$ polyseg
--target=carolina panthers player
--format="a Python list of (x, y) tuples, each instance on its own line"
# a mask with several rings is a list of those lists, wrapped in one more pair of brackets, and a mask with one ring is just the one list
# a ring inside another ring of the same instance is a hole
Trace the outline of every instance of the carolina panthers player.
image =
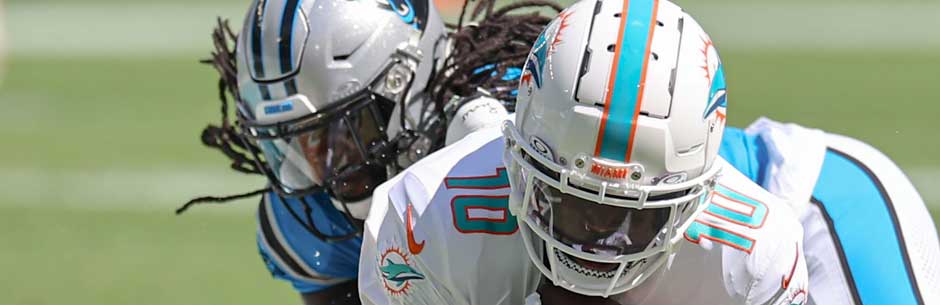
[[(268, 178), (269, 186), (259, 191), (225, 198), (202, 198), (189, 203), (180, 210), (202, 200), (221, 201), (264, 193), (258, 212), (258, 246), (260, 254), (273, 276), (291, 282), (306, 304), (358, 304), (356, 281), (361, 229), (374, 187), (443, 143), (444, 127), (434, 103), (422, 97), (429, 81), (444, 55), (444, 26), (431, 0), (345, 1), (278, 0), (255, 0), (248, 11), (234, 51), (229, 50), (229, 40), (236, 38), (222, 22), (214, 34), (216, 48), (211, 63), (220, 71), (223, 121), (221, 127), (210, 126), (203, 133), (203, 143), (219, 149), (233, 159), (232, 167), (240, 171), (263, 174)], [(230, 124), (227, 119), (226, 89), (236, 102), (237, 125)]]
[(771, 195), (717, 156), (725, 121), (725, 85), (722, 64), (708, 35), (682, 9), (667, 1), (585, 0), (562, 12), (536, 40), (523, 71), (515, 120), (502, 129), (482, 129), (420, 161), (377, 188), (366, 226), (359, 272), (361, 296), (364, 304), (520, 304), (540, 301), (535, 291), (542, 275), (546, 278), (546, 295), (558, 296), (558, 288), (577, 296), (607, 298), (622, 304), (642, 303), (659, 304), (802, 304), (806, 299), (807, 273), (802, 247), (802, 229), (789, 204)]

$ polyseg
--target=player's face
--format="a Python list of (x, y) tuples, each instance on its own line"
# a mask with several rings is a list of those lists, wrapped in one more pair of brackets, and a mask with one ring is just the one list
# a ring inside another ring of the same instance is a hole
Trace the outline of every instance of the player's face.
[(258, 127), (250, 132), (269, 136), (269, 138), (259, 138), (256, 143), (261, 147), (267, 165), (281, 188), (293, 190), (306, 190), (321, 186), (328, 187), (333, 197), (346, 202), (356, 202), (368, 198), (375, 186), (386, 180), (387, 174), (385, 166), (373, 161), (376, 157), (385, 153), (374, 151), (376, 147), (385, 147), (379, 143), (385, 143), (382, 115), (377, 108), (365, 106), (349, 110), (326, 121), (321, 117), (312, 117), (308, 121), (292, 122), (281, 125)]
[(334, 194), (342, 199), (352, 201), (359, 200), (368, 197), (374, 187), (386, 179), (385, 169), (380, 166), (365, 164), (368, 148), (380, 138), (381, 132), (376, 122), (367, 109), (363, 109), (358, 115), (348, 117), (329, 124), (327, 127), (313, 130), (298, 137), (299, 144), (306, 160), (315, 176), (324, 178), (330, 181), (330, 186)]
[(647, 249), (662, 232), (669, 215), (669, 208), (657, 208), (637, 209), (606, 205), (561, 192), (555, 188), (543, 183), (537, 183), (534, 197), (539, 210), (541, 222), (547, 224), (547, 228), (557, 239), (574, 248), (587, 253), (611, 255), (611, 256), (637, 253)]

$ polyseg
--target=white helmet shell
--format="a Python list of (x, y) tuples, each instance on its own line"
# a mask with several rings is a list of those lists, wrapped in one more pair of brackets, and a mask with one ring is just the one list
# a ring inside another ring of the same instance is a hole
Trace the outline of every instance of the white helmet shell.
[(246, 137), (254, 141), (261, 153), (252, 152), (275, 190), (284, 195), (299, 196), (321, 191), (327, 186), (334, 198), (342, 197), (343, 202), (367, 202), (375, 186), (426, 153), (425, 140), (411, 131), (421, 126), (419, 109), (428, 100), (417, 97), (424, 89), (444, 50), (444, 25), (431, 0), (255, 0), (246, 16), (236, 49), (239, 122)]
[[(627, 255), (601, 255), (578, 250), (539, 228), (539, 220), (522, 214), (519, 218), (533, 260), (546, 276), (556, 284), (581, 294), (605, 296), (623, 292), (636, 286), (659, 269), (674, 250), (690, 220), (702, 207), (701, 203), (719, 169), (714, 164), (725, 123), (726, 100), (723, 67), (711, 40), (698, 23), (676, 5), (666, 0), (582, 0), (567, 9), (545, 28), (529, 55), (520, 84), (515, 123), (506, 123), (504, 131), (509, 139), (506, 161), (514, 184), (510, 204), (515, 214), (531, 213), (536, 185), (547, 185), (563, 193), (599, 204), (639, 210), (651, 208), (669, 209), (668, 223), (644, 251)], [(575, 265), (577, 260), (619, 265), (616, 272), (607, 272), (600, 276)]]
[[(423, 91), (434, 65), (434, 56), (443, 56), (440, 41), (444, 34), (443, 23), (431, 0), (380, 0), (358, 1), (332, 0), (255, 0), (247, 15), (237, 44), (238, 86), (243, 103), (239, 105), (246, 116), (262, 123), (269, 123), (288, 120), (318, 111), (370, 85), (383, 76), (391, 58), (402, 51), (418, 58), (407, 67), (414, 73), (408, 99)], [(269, 114), (263, 111), (264, 107), (277, 105), (285, 99), (298, 94), (304, 95), (304, 105), (295, 105), (294, 111)]]

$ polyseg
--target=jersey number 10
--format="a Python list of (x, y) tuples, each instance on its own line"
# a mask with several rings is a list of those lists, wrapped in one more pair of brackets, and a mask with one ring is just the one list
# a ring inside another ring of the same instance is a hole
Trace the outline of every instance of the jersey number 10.
[(750, 230), (762, 227), (768, 215), (768, 209), (765, 204), (719, 184), (715, 188), (709, 196), (707, 201), (708, 205), (704, 212), (693, 221), (685, 234), (686, 239), (694, 243), (699, 243), (702, 238), (727, 245), (750, 254), (756, 241), (747, 234)]
[[(518, 230), (517, 218), (510, 214), (508, 208), (508, 194), (465, 194), (454, 196), (451, 201), (454, 225), (457, 230), (462, 233), (483, 233), (501, 235), (512, 235)], [(471, 177), (445, 177), (445, 185), (448, 189), (481, 190), (497, 190), (504, 189), (508, 191), (510, 186), (505, 168), (496, 168), (496, 175)]]

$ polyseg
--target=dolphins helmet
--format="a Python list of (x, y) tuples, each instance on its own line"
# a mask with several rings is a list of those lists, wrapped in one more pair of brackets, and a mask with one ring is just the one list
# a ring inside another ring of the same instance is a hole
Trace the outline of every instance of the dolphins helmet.
[(393, 174), (427, 153), (435, 136), (426, 134), (425, 107), (415, 106), (430, 77), (442, 50), (443, 24), (431, 0), (370, 0), (356, 1), (334, 0), (255, 0), (250, 8), (237, 41), (238, 124), (255, 160), (265, 173), (273, 189), (281, 195), (296, 197), (327, 190), (335, 204), (353, 208), (351, 214), (358, 219), (364, 218), (373, 189)]
[(725, 123), (726, 101), (723, 67), (711, 40), (696, 21), (676, 5), (666, 0), (581, 0), (558, 15), (544, 30), (531, 49), (520, 82), (515, 121), (503, 123), (507, 144), (504, 158), (511, 180), (510, 211), (517, 216), (530, 258), (541, 272), (555, 284), (581, 294), (605, 297), (632, 289), (660, 269), (676, 249), (693, 217), (700, 212), (720, 169), (715, 161)]

